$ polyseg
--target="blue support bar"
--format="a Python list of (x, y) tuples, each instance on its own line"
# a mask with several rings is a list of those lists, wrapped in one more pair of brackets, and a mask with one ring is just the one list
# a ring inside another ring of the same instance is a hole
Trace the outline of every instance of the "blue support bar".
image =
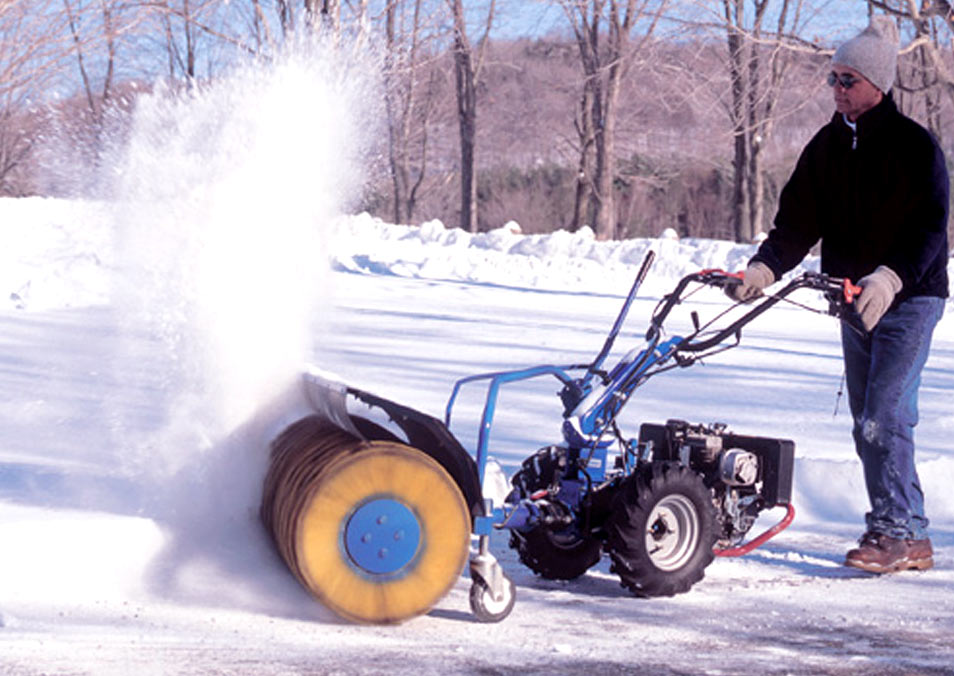
[(464, 384), (478, 380), (490, 380), (488, 387), (486, 399), (479, 429), (476, 459), (479, 481), (482, 486), (488, 454), (490, 432), (494, 417), (499, 389), (502, 384), (539, 377), (545, 375), (553, 375), (565, 385), (574, 381), (566, 369), (573, 368), (548, 365), (542, 365), (524, 369), (475, 375), (456, 381), (446, 408), (445, 419), (446, 427), (450, 427), (452, 409), (460, 389)]
[(477, 516), (474, 520), (473, 533), (482, 536), (486, 535), (489, 536), (493, 531), (494, 524), (501, 522), (503, 519), (503, 511), (495, 509), (493, 516)]

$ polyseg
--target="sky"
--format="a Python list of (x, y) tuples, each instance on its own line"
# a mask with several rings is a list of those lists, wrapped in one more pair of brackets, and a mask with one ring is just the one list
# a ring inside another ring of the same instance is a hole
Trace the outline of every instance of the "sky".
[[(566, 31), (566, 20), (563, 10), (554, 2), (547, 0), (503, 0), (498, 2), (500, 17), (497, 27), (497, 35), (506, 38), (529, 36), (544, 36), (554, 30), (561, 32)], [(815, 4), (820, 6), (819, 16), (810, 22), (821, 39), (835, 41), (852, 36), (863, 28), (867, 22), (867, 3), (862, 0), (828, 0)], [(700, 3), (691, 1), (671, 4), (682, 4), (694, 12), (693, 7), (701, 4), (708, 8), (704, 12), (722, 13), (721, 2)]]

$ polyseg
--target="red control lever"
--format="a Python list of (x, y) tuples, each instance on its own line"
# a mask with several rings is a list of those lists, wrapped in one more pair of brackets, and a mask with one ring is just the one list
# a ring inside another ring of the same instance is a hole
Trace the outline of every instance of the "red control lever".
[(843, 292), (846, 303), (852, 303), (857, 296), (861, 294), (862, 290), (862, 287), (852, 284), (848, 278), (845, 278), (843, 284)]

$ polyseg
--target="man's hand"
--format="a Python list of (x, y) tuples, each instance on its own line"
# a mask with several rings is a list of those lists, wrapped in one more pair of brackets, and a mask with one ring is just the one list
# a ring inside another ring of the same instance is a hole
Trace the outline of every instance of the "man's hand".
[(864, 327), (868, 332), (873, 329), (890, 306), (896, 295), (902, 288), (902, 282), (895, 272), (882, 264), (874, 272), (858, 280), (858, 286), (862, 287), (862, 291), (855, 301), (855, 307), (861, 318)]
[(743, 274), (742, 283), (726, 287), (725, 291), (728, 296), (734, 300), (742, 302), (753, 300), (762, 294), (762, 290), (775, 281), (775, 276), (771, 269), (763, 263), (757, 261), (749, 264)]

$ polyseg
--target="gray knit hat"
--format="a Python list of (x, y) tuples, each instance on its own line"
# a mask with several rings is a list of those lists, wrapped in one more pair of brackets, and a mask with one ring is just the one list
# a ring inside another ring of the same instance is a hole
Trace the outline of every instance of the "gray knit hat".
[(884, 15), (876, 15), (871, 18), (869, 26), (856, 36), (845, 42), (837, 49), (832, 59), (832, 64), (847, 66), (859, 72), (882, 92), (887, 93), (892, 87), (895, 80), (899, 39), (897, 27), (892, 19)]

